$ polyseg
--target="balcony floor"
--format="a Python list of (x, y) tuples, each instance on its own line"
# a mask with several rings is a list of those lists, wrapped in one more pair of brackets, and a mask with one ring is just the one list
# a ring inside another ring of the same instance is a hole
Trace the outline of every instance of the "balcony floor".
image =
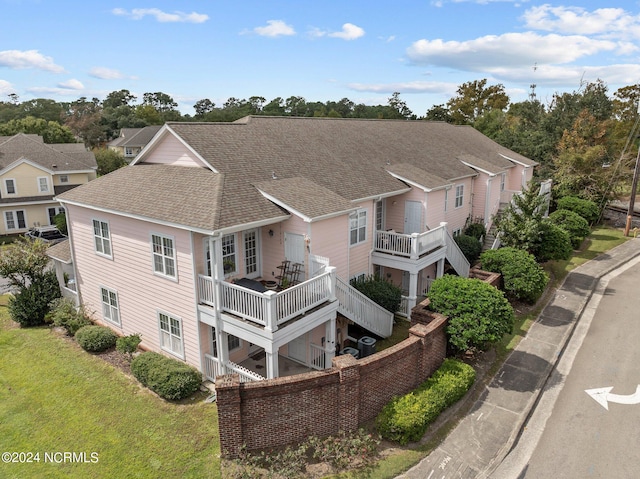
[[(314, 370), (286, 357), (279, 355), (278, 360), (279, 377), (286, 376), (290, 376), (310, 372)], [(254, 354), (253, 358), (249, 358), (239, 363), (242, 366), (252, 371), (265, 377), (267, 373), (266, 366), (266, 355), (261, 352)]]

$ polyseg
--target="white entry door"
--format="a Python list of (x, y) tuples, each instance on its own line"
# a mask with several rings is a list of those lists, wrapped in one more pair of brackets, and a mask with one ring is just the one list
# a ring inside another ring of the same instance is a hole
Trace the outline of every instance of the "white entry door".
[(421, 233), (422, 231), (422, 203), (418, 201), (406, 201), (405, 205), (404, 234)]
[(305, 246), (304, 235), (292, 233), (284, 232), (284, 239), (285, 243), (284, 247), (285, 259), (289, 261), (293, 264), (297, 263), (301, 264), (302, 272), (298, 279), (301, 281), (305, 279), (304, 273), (305, 255)]

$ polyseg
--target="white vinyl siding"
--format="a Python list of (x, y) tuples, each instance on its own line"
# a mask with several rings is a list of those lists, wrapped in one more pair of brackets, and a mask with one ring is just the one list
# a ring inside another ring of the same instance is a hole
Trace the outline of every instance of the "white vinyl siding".
[(175, 279), (177, 277), (174, 241), (172, 237), (156, 234), (152, 234), (152, 252), (153, 268), (155, 273), (164, 276)]
[(94, 244), (96, 253), (110, 258), (112, 257), (112, 253), (110, 233), (109, 226), (108, 222), (97, 220), (93, 220)]
[(158, 312), (158, 317), (160, 333), (160, 344), (162, 349), (184, 359), (184, 352), (182, 326), (182, 322), (180, 318), (177, 318), (165, 313)]

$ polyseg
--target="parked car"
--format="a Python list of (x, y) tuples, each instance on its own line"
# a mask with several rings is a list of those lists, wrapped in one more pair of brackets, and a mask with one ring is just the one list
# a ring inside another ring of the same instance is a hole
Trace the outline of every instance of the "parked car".
[(35, 227), (29, 230), (25, 235), (26, 236), (33, 239), (39, 239), (47, 243), (55, 244), (67, 239), (67, 236), (62, 233), (58, 230), (56, 226), (43, 226), (39, 227)]

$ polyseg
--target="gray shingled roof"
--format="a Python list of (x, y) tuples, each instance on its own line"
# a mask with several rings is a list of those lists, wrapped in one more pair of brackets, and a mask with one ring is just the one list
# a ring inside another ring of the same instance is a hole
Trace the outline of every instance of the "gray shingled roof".
[(357, 208), (352, 202), (330, 190), (319, 185), (308, 179), (300, 177), (281, 179), (274, 179), (254, 184), (257, 189), (269, 195), (280, 202), (286, 207), (290, 208), (304, 215), (312, 220), (324, 216), (353, 210)]
[[(169, 123), (164, 134), (174, 133), (215, 169), (220, 175), (203, 168), (175, 167), (143, 164), (145, 158), (139, 158), (137, 163), (91, 182), (61, 196), (60, 200), (67, 200), (181, 224), (216, 230), (282, 216), (283, 212), (260, 193), (259, 189), (311, 218), (315, 218), (357, 205), (356, 200), (389, 195), (406, 189), (408, 185), (388, 173), (393, 172), (426, 187), (438, 187), (477, 173), (459, 159), (472, 156), (492, 171), (502, 171), (514, 165), (501, 154), (532, 166), (536, 163), (501, 146), (470, 127), (423, 121), (266, 117), (257, 116), (243, 119), (233, 123)], [(145, 156), (153, 158), (153, 147)]]
[(19, 133), (11, 137), (0, 137), (0, 170), (21, 159), (27, 159), (51, 171), (73, 171), (95, 169), (97, 165), (94, 154), (90, 152), (81, 144), (45, 144), (38, 136)]

